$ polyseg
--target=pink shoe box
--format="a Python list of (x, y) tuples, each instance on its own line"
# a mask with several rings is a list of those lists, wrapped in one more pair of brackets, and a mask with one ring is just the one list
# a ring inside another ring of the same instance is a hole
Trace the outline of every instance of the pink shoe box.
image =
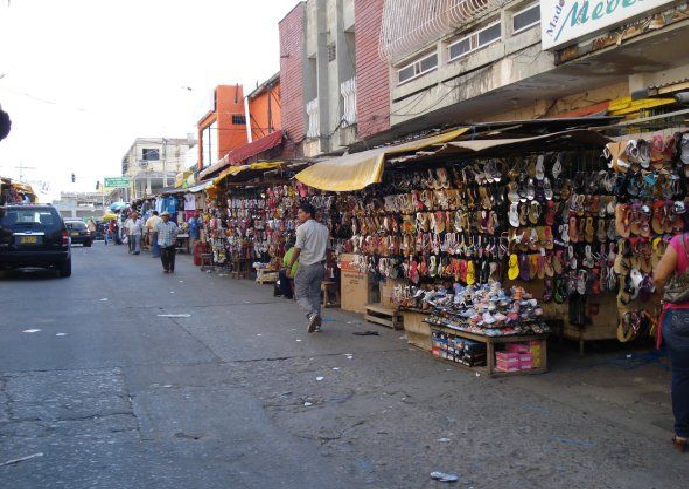
[(533, 368), (533, 366), (531, 362), (521, 362), (520, 365), (520, 370), (528, 370)]
[(518, 366), (520, 359), (520, 354), (513, 352), (496, 352), (496, 360), (499, 364), (501, 362), (507, 364), (514, 364)]
[(500, 362), (498, 362), (496, 366), (496, 370), (498, 371), (511, 373), (515, 372), (519, 372), (520, 370), (519, 366), (516, 364), (507, 364)]
[(532, 363), (532, 359), (533, 357), (531, 353), (520, 353), (519, 355), (519, 359), (520, 363)]
[(531, 347), (529, 344), (523, 343), (508, 343), (506, 346), (506, 350), (507, 352), (518, 353), (528, 353), (531, 351)]

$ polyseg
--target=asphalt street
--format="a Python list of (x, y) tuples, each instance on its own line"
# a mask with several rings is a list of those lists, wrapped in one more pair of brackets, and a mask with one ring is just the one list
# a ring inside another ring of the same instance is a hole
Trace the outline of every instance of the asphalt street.
[[(46, 273), (25, 272), (0, 275), (0, 489), (64, 488), (201, 488), (427, 488), (447, 486), (431, 480), (433, 470), (458, 474), (456, 488), (683, 488), (689, 475), (689, 455), (674, 451), (669, 442), (672, 426), (666, 358), (647, 352), (606, 351), (579, 360), (573, 346), (553, 355), (552, 372), (541, 376), (493, 380), (441, 363), (406, 343), (403, 333), (363, 322), (359, 316), (331, 309), (324, 313), (324, 333), (307, 334), (304, 319), (294, 302), (272, 296), (272, 287), (198, 270), (188, 257), (178, 257), (177, 274), (163, 274), (159, 261), (148, 255), (128, 256), (125, 246), (106, 247), (98, 242), (91, 248), (73, 248), (73, 277), (63, 280)], [(365, 330), (378, 331), (378, 336), (352, 335)]]

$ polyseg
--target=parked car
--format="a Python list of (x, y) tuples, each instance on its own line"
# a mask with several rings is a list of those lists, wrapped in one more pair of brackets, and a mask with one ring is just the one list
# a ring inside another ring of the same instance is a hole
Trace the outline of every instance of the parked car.
[(64, 277), (69, 277), (71, 273), (71, 255), (69, 230), (54, 207), (46, 204), (13, 204), (0, 207), (0, 269), (43, 268), (55, 269)]
[(87, 225), (82, 221), (64, 221), (67, 227), (70, 235), (71, 240), (71, 244), (80, 244), (86, 247), (91, 247), (93, 241), (93, 237)]

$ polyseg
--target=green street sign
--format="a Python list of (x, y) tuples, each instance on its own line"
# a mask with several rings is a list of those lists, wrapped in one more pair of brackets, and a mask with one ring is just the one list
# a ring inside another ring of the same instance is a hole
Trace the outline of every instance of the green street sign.
[(111, 178), (106, 177), (104, 180), (104, 188), (127, 188), (131, 187), (131, 177), (109, 177)]

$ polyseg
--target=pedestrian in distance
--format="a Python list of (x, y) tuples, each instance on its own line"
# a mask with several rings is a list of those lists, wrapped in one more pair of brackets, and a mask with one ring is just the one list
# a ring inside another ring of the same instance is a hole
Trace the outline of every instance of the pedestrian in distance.
[(296, 230), (296, 241), (293, 253), (285, 268), (291, 269), (295, 262), (299, 260), (299, 267), (294, 277), (295, 295), (299, 304), (305, 312), (308, 320), (308, 332), (320, 331), (322, 326), (321, 309), (321, 284), (323, 280), (329, 234), (328, 228), (315, 220), (316, 211), (313, 205), (304, 201), (300, 206), (298, 217), (300, 224)]
[(92, 218), (90, 218), (87, 224), (87, 227), (90, 233), (91, 237), (95, 240), (96, 238), (97, 230), (97, 226), (95, 222), (94, 222)]
[(162, 220), (159, 215), (158, 211), (153, 211), (151, 217), (147, 220), (145, 225), (148, 229), (151, 241), (152, 251), (152, 257), (156, 258), (160, 258), (160, 250), (158, 242), (158, 237), (157, 226)]
[(141, 247), (142, 223), (137, 211), (133, 211), (131, 217), (129, 227), (129, 234), (131, 242), (131, 249), (133, 255), (140, 255)]
[[(283, 266), (279, 271), (279, 279), (277, 285), (277, 295), (281, 295), (289, 299), (293, 299), (293, 281), (299, 266), (299, 260), (291, 260), (295, 250), (294, 245), (295, 243), (293, 238), (288, 238), (285, 244), (287, 250), (283, 259)], [(288, 263), (293, 263), (291, 267), (287, 268)]]
[(170, 220), (170, 214), (166, 211), (160, 214), (161, 220), (156, 227), (156, 231), (158, 235), (158, 243), (160, 250), (160, 255), (164, 274), (165, 273), (174, 273), (175, 265), (175, 246), (178, 229), (176, 224)]
[(664, 285), (663, 306), (662, 319), (657, 333), (659, 347), (664, 341), (670, 357), (672, 378), (671, 389), (672, 408), (675, 419), (674, 434), (672, 438), (673, 445), (682, 452), (689, 451), (689, 369), (689, 233), (675, 236), (671, 239), (663, 257), (656, 268), (654, 280), (656, 285)]
[(134, 223), (135, 218), (134, 215), (136, 211), (128, 211), (126, 219), (123, 226), (124, 233), (127, 241), (128, 249), (128, 254), (132, 254), (134, 251), (134, 241), (132, 235), (132, 230)]

